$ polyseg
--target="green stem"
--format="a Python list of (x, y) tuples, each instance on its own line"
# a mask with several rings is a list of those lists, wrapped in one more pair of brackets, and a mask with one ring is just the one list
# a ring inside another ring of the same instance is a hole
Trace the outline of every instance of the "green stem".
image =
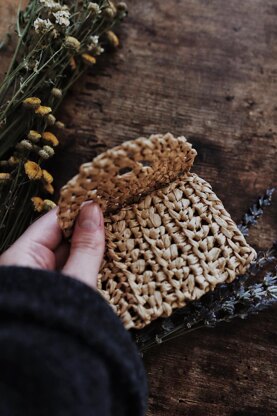
[[(6, 114), (8, 114), (9, 110), (14, 104), (15, 103), (16, 105), (16, 99), (21, 95), (23, 90), (28, 87), (30, 82), (38, 76), (47, 65), (59, 54), (62, 49), (61, 47), (60, 49), (53, 54), (50, 59), (47, 60), (38, 71), (31, 74), (24, 82), (21, 87), (18, 91), (13, 97), (11, 101), (9, 103), (6, 109), (4, 114)], [(3, 118), (5, 118), (5, 117), (3, 114)], [(28, 93), (27, 95), (29, 95), (29, 90)], [(0, 120), (1, 122), (1, 117)]]
[[(18, 140), (23, 129), (25, 130), (25, 125), (21, 124), (24, 119), (27, 116), (23, 113), (21, 113), (18, 117), (13, 120), (9, 125), (0, 135), (0, 158), (2, 158), (9, 149), (16, 144)], [(8, 140), (3, 140), (6, 138)]]
[(29, 223), (32, 215), (32, 211), (25, 209), (29, 204), (30, 199), (32, 195), (33, 187), (31, 183), (28, 186), (27, 192), (24, 185), (22, 185), (22, 190), (18, 193), (16, 203), (18, 209), (14, 212), (10, 212), (11, 216), (11, 220), (6, 222), (13, 225), (8, 229), (5, 237), (3, 241), (1, 241), (0, 249), (0, 253), (6, 250), (20, 235)]

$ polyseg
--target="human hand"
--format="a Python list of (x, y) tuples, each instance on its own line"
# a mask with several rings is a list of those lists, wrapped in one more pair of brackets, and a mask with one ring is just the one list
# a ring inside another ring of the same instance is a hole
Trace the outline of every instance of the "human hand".
[(92, 287), (96, 287), (97, 277), (104, 253), (105, 240), (103, 215), (98, 205), (94, 203), (89, 203), (83, 206), (76, 222), (70, 246), (63, 238), (62, 233), (57, 221), (57, 209), (54, 209), (33, 223), (19, 239), (5, 252), (0, 257), (0, 266), (19, 266), (43, 269), (46, 270), (59, 270), (65, 274), (78, 279)]

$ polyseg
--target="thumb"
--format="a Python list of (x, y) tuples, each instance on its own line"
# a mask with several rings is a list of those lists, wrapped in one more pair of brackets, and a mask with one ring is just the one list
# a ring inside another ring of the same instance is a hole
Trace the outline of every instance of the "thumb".
[(76, 223), (72, 238), (69, 258), (68, 259), (63, 269), (63, 273), (72, 276), (93, 287), (96, 287), (97, 277), (104, 253), (105, 241), (104, 224), (102, 212), (99, 206), (94, 203), (90, 203), (83, 206)]

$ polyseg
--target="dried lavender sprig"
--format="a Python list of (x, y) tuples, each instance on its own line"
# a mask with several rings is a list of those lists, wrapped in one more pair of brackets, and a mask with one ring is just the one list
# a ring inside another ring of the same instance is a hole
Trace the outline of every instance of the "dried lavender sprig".
[(171, 317), (161, 319), (135, 334), (135, 338), (140, 351), (144, 352), (153, 346), (203, 327), (212, 327), (223, 321), (227, 322), (237, 317), (244, 318), (261, 310), (271, 305), (277, 301), (277, 271), (274, 276), (272, 273), (266, 273), (262, 282), (253, 284), (245, 287), (245, 283), (262, 269), (269, 264), (275, 261), (276, 246), (274, 245), (270, 250), (259, 254), (256, 261), (248, 271), (246, 275), (235, 281), (231, 284), (219, 286), (214, 292), (210, 292), (200, 300), (192, 303), (186, 307), (176, 310)]
[[(271, 248), (267, 250), (258, 252), (257, 255), (256, 259), (252, 262), (250, 266), (244, 275), (239, 277), (239, 279), (234, 282), (233, 285), (235, 285), (238, 281), (239, 285), (244, 285), (252, 278), (258, 275), (259, 272), (272, 263), (277, 260), (277, 241), (275, 242), (274, 242)], [(228, 285), (231, 289), (232, 291), (232, 285)]]
[(137, 336), (137, 343), (141, 352), (144, 352), (156, 345), (203, 327), (213, 327), (222, 322), (228, 322), (235, 318), (239, 318), (244, 319), (276, 303), (277, 301), (277, 274), (267, 273), (262, 283), (257, 283), (250, 286), (246, 289), (242, 286), (239, 292), (235, 294), (223, 302), (214, 303), (214, 309), (208, 309), (204, 306), (198, 310), (193, 318), (185, 317), (180, 325), (176, 326), (171, 318), (166, 318), (162, 325), (162, 330), (155, 334), (155, 336), (146, 340), (142, 336)]
[(249, 229), (251, 226), (256, 224), (258, 219), (262, 216), (264, 211), (263, 208), (270, 205), (271, 204), (272, 196), (275, 190), (275, 188), (268, 188), (263, 196), (260, 197), (257, 201), (257, 202), (252, 205), (247, 212), (243, 217), (241, 222), (238, 226), (238, 227), (244, 236), (248, 236), (249, 232)]

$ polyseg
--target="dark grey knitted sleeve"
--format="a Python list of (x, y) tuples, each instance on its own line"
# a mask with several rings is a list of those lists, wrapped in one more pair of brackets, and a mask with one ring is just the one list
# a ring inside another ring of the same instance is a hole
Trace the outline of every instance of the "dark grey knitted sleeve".
[(0, 267), (0, 415), (51, 415), (81, 416), (89, 415), (110, 416), (125, 415), (140, 416), (145, 414), (147, 397), (146, 377), (141, 359), (131, 337), (107, 303), (98, 293), (79, 281), (55, 272), (50, 272), (26, 268), (8, 267)]

